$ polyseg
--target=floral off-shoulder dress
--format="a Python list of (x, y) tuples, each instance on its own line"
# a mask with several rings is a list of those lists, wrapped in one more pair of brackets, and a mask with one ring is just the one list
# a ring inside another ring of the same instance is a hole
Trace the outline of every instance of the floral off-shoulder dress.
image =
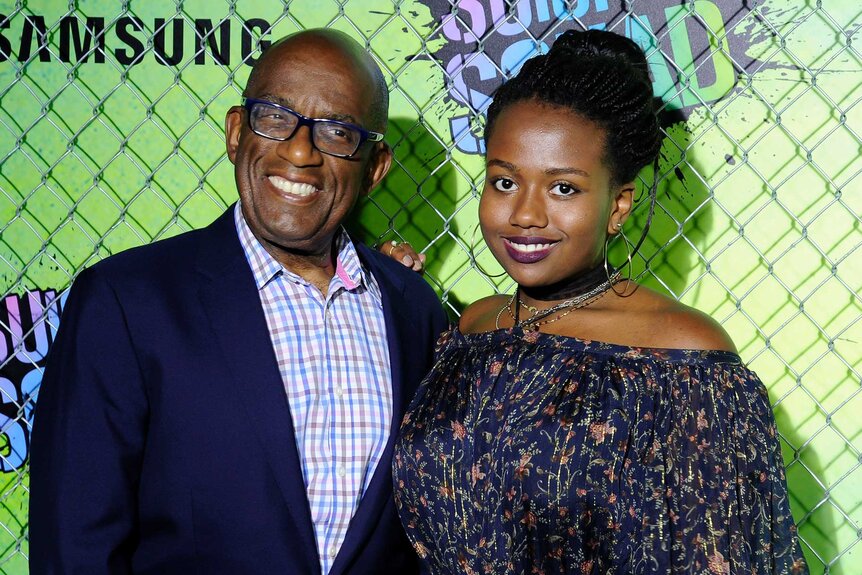
[(535, 574), (620, 575), (675, 574), (807, 574), (790, 510), (776, 428), (764, 386), (736, 355), (724, 351), (640, 349), (516, 329), (464, 335), (454, 328), (440, 341), (436, 365), (421, 385), (403, 421), (393, 460), (396, 502), (403, 525), (416, 550), (433, 575)]

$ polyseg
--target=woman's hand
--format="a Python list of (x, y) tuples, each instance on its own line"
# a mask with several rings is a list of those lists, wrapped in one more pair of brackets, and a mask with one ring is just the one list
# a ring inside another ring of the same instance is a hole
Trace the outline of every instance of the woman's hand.
[(424, 273), (424, 265), (426, 258), (425, 254), (417, 253), (409, 243), (396, 240), (392, 240), (380, 244), (379, 251), (385, 254), (409, 268), (419, 273)]

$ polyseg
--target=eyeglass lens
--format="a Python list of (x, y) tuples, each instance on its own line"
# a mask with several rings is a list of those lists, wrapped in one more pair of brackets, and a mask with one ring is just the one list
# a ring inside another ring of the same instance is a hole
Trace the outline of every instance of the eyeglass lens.
[[(313, 142), (316, 148), (325, 153), (341, 155), (352, 155), (356, 150), (361, 142), (361, 133), (348, 125), (339, 122), (327, 120), (312, 120), (313, 124), (312, 129)], [(274, 139), (283, 140), (290, 139), (300, 122), (300, 118), (284, 109), (256, 102), (252, 108), (251, 123), (253, 129), (260, 134)]]

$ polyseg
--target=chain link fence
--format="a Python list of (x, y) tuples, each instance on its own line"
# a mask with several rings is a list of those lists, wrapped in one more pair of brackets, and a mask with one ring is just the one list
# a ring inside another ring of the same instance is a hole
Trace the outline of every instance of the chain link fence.
[[(259, 48), (284, 34), (318, 25), (341, 29), (364, 43), (383, 67), (391, 92), (389, 142), (395, 150), (395, 165), (384, 186), (359, 207), (353, 228), (370, 243), (400, 237), (429, 255), (427, 277), (454, 313), (475, 298), (513, 286), (495, 276), (499, 269), (475, 236), (477, 198), (482, 179), (481, 123), (495, 86), (569, 27), (604, 27), (632, 37), (647, 50), (666, 135), (658, 172), (642, 175), (647, 183), (659, 178), (657, 216), (634, 269), (640, 280), (712, 315), (730, 331), (744, 358), (766, 383), (778, 418), (794, 513), (813, 573), (859, 574), (862, 531), (862, 389), (862, 161), (862, 31), (862, 10), (854, 0), (675, 1), (645, 0), (341, 0), (108, 2), (0, 1), (0, 524), (0, 573), (26, 573), (29, 435), (45, 358), (56, 331), (67, 287), (82, 268), (113, 253), (206, 224), (236, 199), (231, 166), (224, 154), (223, 114), (235, 103)], [(631, 230), (643, 225), (646, 202), (640, 202)]]

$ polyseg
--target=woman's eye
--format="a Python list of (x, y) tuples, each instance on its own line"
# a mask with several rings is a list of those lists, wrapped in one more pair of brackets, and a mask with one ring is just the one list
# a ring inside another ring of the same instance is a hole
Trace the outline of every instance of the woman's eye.
[(565, 183), (559, 183), (552, 188), (552, 192), (558, 195), (564, 196), (568, 196), (576, 194), (579, 190), (573, 186), (569, 184)]
[(514, 181), (510, 179), (505, 178), (501, 178), (493, 181), (492, 186), (499, 191), (507, 192), (515, 190), (517, 187)]

